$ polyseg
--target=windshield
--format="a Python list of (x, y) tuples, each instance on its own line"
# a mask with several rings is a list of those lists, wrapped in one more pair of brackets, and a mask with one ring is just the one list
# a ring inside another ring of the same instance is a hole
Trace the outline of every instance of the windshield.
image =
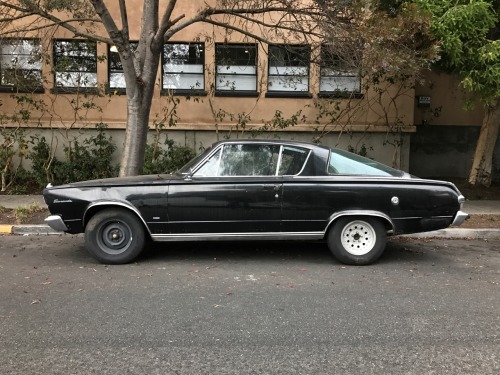
[(331, 149), (328, 167), (328, 173), (334, 175), (340, 174), (345, 175), (357, 175), (401, 177), (403, 172), (378, 162), (349, 152), (337, 149)]

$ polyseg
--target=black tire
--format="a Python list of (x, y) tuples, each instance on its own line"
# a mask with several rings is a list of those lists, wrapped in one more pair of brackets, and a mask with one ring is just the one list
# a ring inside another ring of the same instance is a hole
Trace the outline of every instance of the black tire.
[(131, 262), (142, 252), (145, 242), (145, 232), (143, 224), (135, 214), (124, 209), (116, 208), (106, 209), (95, 214), (89, 221), (85, 230), (85, 240), (87, 248), (91, 255), (102, 263), (109, 264), (123, 264)]
[(327, 240), (330, 251), (340, 262), (351, 265), (367, 265), (376, 261), (381, 255), (385, 249), (387, 238), (386, 229), (380, 219), (369, 217), (344, 217), (337, 220), (334, 224), (333, 228), (329, 231)]

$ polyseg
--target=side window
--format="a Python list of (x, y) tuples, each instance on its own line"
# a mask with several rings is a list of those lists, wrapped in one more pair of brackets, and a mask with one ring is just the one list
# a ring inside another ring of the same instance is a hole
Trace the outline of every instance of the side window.
[(283, 147), (280, 166), (279, 171), (279, 175), (295, 175), (299, 173), (302, 169), (306, 161), (309, 154), (309, 150), (304, 149), (295, 147), (290, 147), (286, 146), (288, 147)]
[(207, 160), (196, 172), (194, 176), (198, 177), (233, 176), (272, 176), (276, 175), (280, 149), (280, 146), (276, 145), (246, 144), (229, 144), (220, 149)]
[(275, 145), (243, 144), (225, 145), (223, 152), (220, 165), (219, 176), (272, 176), (276, 174), (277, 164), (279, 153), (279, 146)]

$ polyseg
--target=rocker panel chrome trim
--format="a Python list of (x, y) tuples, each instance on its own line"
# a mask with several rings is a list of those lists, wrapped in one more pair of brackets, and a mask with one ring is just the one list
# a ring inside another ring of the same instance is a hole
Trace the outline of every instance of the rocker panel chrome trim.
[(152, 239), (159, 242), (174, 241), (207, 241), (230, 240), (288, 240), (286, 239), (295, 240), (318, 240), (324, 238), (324, 232), (271, 232), (263, 233), (256, 232), (252, 233), (200, 233), (178, 234), (180, 233), (172, 234), (157, 234), (151, 235)]

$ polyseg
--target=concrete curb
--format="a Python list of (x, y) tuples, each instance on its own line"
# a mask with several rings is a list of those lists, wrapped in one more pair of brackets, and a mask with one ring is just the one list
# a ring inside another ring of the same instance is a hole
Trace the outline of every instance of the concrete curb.
[(444, 229), (430, 232), (418, 233), (406, 235), (402, 235), (401, 237), (414, 238), (439, 238), (462, 239), (496, 239), (500, 238), (500, 229), (478, 228), (447, 228), (449, 229)]
[[(442, 230), (398, 236), (398, 237), (415, 238), (438, 238), (461, 239), (500, 239), (500, 229), (488, 229), (480, 228), (476, 229), (470, 228), (450, 228)], [(63, 232), (55, 231), (47, 225), (42, 224), (40, 225), (0, 225), (0, 234), (31, 235), (44, 235), (63, 234)]]
[(59, 234), (63, 234), (63, 232), (55, 231), (47, 225), (41, 224), (39, 225), (0, 225), (0, 234), (5, 234), (28, 235), (40, 235)]

